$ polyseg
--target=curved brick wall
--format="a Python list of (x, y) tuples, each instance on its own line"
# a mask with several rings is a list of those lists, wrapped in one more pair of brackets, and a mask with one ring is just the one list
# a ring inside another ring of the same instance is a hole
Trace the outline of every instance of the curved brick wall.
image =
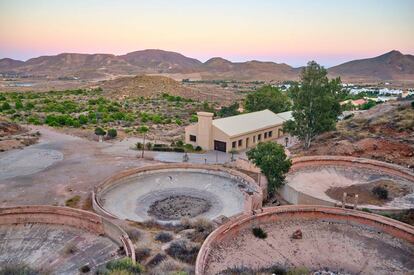
[(203, 170), (221, 172), (228, 174), (228, 175), (244, 182), (255, 189), (257, 192), (250, 194), (244, 193), (245, 197), (245, 211), (249, 211), (262, 208), (263, 194), (262, 188), (258, 185), (254, 179), (243, 173), (235, 170), (215, 165), (194, 164), (184, 163), (171, 163), (167, 164), (163, 164), (151, 165), (127, 170), (117, 174), (105, 180), (103, 183), (96, 187), (92, 195), (93, 208), (98, 213), (107, 217), (118, 218), (104, 209), (101, 202), (101, 198), (100, 194), (102, 194), (111, 188), (119, 184), (123, 184), (122, 180), (130, 176), (142, 173), (148, 173), (155, 172), (160, 170), (173, 169)]
[(414, 183), (414, 173), (410, 170), (401, 166), (384, 162), (369, 159), (353, 157), (341, 156), (307, 156), (305, 157), (297, 157), (292, 159), (292, 164), (291, 171), (294, 171), (303, 167), (329, 165), (353, 166), (354, 167), (366, 168), (383, 172), (400, 177), (404, 178)]
[(0, 225), (13, 224), (39, 223), (44, 224), (49, 224), (64, 225), (78, 228), (99, 235), (103, 235), (107, 236), (119, 245), (124, 247), (127, 255), (135, 261), (135, 251), (132, 243), (125, 231), (108, 220), (96, 214), (87, 211), (65, 207), (47, 206), (34, 205), (32, 206), (21, 206), (0, 208)]
[(341, 223), (349, 223), (363, 226), (388, 234), (397, 238), (414, 244), (414, 227), (397, 221), (392, 219), (377, 215), (359, 211), (327, 207), (299, 205), (297, 206), (287, 206), (263, 208), (263, 212), (256, 211), (256, 215), (242, 215), (217, 228), (212, 234), (210, 234), (203, 244), (200, 250), (197, 258), (195, 271), (197, 275), (202, 275), (207, 274), (206, 269), (209, 259), (209, 255), (216, 245), (225, 240), (234, 238), (241, 230), (252, 227), (253, 225), (269, 223), (280, 220), (287, 219), (325, 220)]
[[(360, 168), (364, 168), (399, 177), (414, 183), (414, 173), (408, 169), (397, 165), (374, 160), (362, 158), (342, 156), (307, 156), (305, 157), (297, 157), (292, 159), (292, 166), (289, 172), (294, 172), (302, 168), (316, 166), (340, 166)], [(304, 204), (330, 206), (340, 206), (340, 203), (325, 200), (311, 196), (296, 189), (288, 184), (286, 184), (278, 191), (284, 199), (293, 204)], [(369, 208), (371, 211), (379, 213), (397, 213), (403, 210), (398, 208)], [(351, 202), (347, 207), (353, 207)]]

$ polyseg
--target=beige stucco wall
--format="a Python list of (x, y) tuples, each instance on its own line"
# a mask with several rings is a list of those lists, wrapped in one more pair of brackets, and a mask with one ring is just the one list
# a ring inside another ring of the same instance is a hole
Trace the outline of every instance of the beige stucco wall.
[[(201, 146), (205, 150), (214, 150), (214, 140), (222, 141), (226, 143), (226, 149), (229, 153), (232, 149), (232, 142), (236, 141), (236, 146), (234, 149), (238, 151), (243, 150), (249, 148), (255, 147), (259, 141), (257, 137), (261, 133), (261, 142), (274, 141), (283, 136), (282, 128), (282, 124), (252, 132), (237, 136), (233, 137), (229, 137), (229, 136), (219, 129), (212, 125), (212, 114), (202, 112), (198, 114), (199, 122), (196, 124), (190, 125), (185, 128), (185, 142), (194, 146)], [(267, 137), (265, 140), (264, 136), (265, 132), (270, 132), (268, 131), (272, 131), (272, 138)], [(196, 136), (196, 142), (190, 141), (190, 135)], [(238, 140), (242, 140), (242, 145), (238, 146)], [(249, 138), (248, 146), (246, 146), (246, 139)], [(255, 142), (253, 142), (253, 137), (256, 136)]]
[[(261, 134), (261, 138), (260, 142), (274, 141), (283, 136), (283, 132), (280, 132), (280, 136), (279, 133), (279, 129), (282, 130), (282, 125), (278, 125), (276, 126), (249, 133), (235, 137), (231, 137), (230, 139), (230, 143), (228, 146), (228, 150), (229, 152), (232, 148), (232, 142), (234, 141), (236, 142), (236, 146), (235, 150), (240, 151), (238, 150), (243, 150), (249, 148), (255, 147), (259, 142), (258, 137), (259, 134)], [(267, 137), (265, 140), (264, 136), (265, 132), (270, 132), (268, 131), (272, 131), (272, 136), (271, 138)], [(238, 141), (242, 139), (242, 145), (238, 147)], [(249, 138), (248, 146), (246, 146), (246, 139)], [(255, 142), (253, 142), (253, 137), (256, 136)]]

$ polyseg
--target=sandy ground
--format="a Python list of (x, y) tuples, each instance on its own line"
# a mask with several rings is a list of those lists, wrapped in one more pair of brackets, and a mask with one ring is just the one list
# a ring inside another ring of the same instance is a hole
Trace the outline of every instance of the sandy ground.
[(111, 175), (122, 170), (151, 163), (151, 161), (136, 158), (136, 154), (127, 155), (123, 153), (121, 148), (110, 150), (113, 145), (109, 143), (99, 143), (60, 133), (48, 127), (33, 127), (35, 131), (41, 131), (41, 137), (38, 143), (20, 150), (16, 150), (0, 153), (0, 206), (6, 206), (24, 204), (43, 204), (64, 205), (65, 200), (76, 195), (86, 198), (95, 186)]
[(238, 182), (229, 178), (217, 175), (198, 172), (163, 171), (158, 173), (139, 175), (125, 179), (122, 183), (106, 191), (102, 196), (103, 207), (111, 213), (123, 219), (127, 219), (137, 221), (144, 221), (151, 218), (148, 213), (150, 207), (154, 202), (165, 199), (173, 195), (184, 195), (203, 199), (207, 200), (211, 203), (211, 207), (199, 216), (202, 217), (213, 219), (220, 215), (231, 216), (243, 211), (244, 205), (244, 197), (242, 192), (238, 186)]
[(117, 253), (118, 246), (108, 238), (95, 235), (72, 227), (55, 225), (33, 224), (27, 224), (25, 225), (0, 225), (0, 266), (26, 264), (36, 270), (41, 270), (45, 272), (53, 272), (50, 274), (79, 274), (79, 268), (87, 264), (92, 269), (97, 266), (99, 266), (114, 258), (119, 257)]
[(351, 167), (320, 166), (318, 167), (305, 168), (287, 175), (286, 180), (288, 185), (301, 192), (320, 199), (333, 202), (340, 202), (327, 195), (326, 191), (335, 187), (347, 187), (355, 185), (364, 184), (381, 180), (387, 181), (389, 180), (401, 186), (402, 188), (410, 190), (410, 192), (404, 196), (394, 198), (380, 206), (364, 204), (360, 202), (360, 206), (365, 206), (375, 208), (386, 207), (409, 208), (414, 208), (414, 187), (410, 182), (398, 177), (385, 174), (381, 174), (377, 171), (362, 168), (358, 169)]
[[(332, 271), (337, 271), (354, 274), (373, 274), (377, 275), (400, 274), (411, 274), (414, 270), (414, 246), (384, 234), (380, 234), (363, 227), (350, 224), (341, 224), (330, 221), (320, 221), (316, 222), (298, 219), (296, 220), (282, 220), (276, 223), (259, 225), (268, 233), (267, 239), (258, 239), (251, 233), (251, 228), (242, 230), (235, 236), (220, 243), (209, 255), (208, 262), (207, 274), (215, 274), (228, 268), (244, 266), (256, 268), (278, 265), (286, 268), (299, 267), (305, 267), (310, 270), (320, 270), (326, 268)], [(291, 239), (292, 234), (299, 228), (303, 234), (303, 239)]]

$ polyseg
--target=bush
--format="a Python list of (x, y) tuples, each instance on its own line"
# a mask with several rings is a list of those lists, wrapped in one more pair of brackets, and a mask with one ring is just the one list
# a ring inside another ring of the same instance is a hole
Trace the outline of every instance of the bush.
[(258, 227), (254, 227), (252, 230), (254, 236), (261, 239), (265, 239), (267, 238), (267, 234), (262, 228)]
[(65, 201), (65, 206), (73, 208), (76, 208), (77, 207), (79, 202), (80, 202), (81, 197), (78, 195), (75, 196)]
[(184, 142), (182, 140), (178, 140), (176, 143), (176, 146), (179, 147), (183, 147), (184, 146)]
[(198, 146), (196, 146), (195, 149), (195, 151), (199, 152), (202, 151), (202, 147)]
[(117, 135), (117, 130), (113, 128), (109, 129), (107, 133), (108, 137), (112, 138), (112, 139), (116, 137)]
[(156, 266), (167, 258), (168, 257), (164, 254), (159, 253), (157, 254), (148, 261), (147, 265), (152, 267)]
[(150, 256), (151, 250), (150, 248), (143, 247), (139, 247), (135, 249), (135, 253), (137, 261), (141, 262)]
[(411, 107), (414, 108), (414, 101), (411, 102)]
[(143, 144), (141, 142), (137, 142), (135, 145), (135, 146), (137, 150), (141, 150), (143, 148)]
[(173, 150), (171, 151), (182, 153), (186, 152), (185, 151), (185, 149), (181, 147), (175, 147), (171, 149)]
[(86, 273), (90, 272), (91, 269), (90, 268), (88, 265), (85, 265), (81, 267), (80, 270), (81, 273)]
[(96, 127), (95, 130), (95, 134), (99, 136), (103, 136), (107, 133), (100, 127)]
[(2, 105), (1, 109), (4, 111), (4, 110), (8, 110), (12, 108), (11, 107), (9, 103), (8, 102), (4, 102)]
[(168, 232), (160, 232), (155, 236), (155, 240), (159, 241), (163, 243), (165, 243), (170, 242), (173, 238), (172, 234)]
[(199, 247), (195, 245), (183, 240), (179, 240), (179, 241), (172, 242), (168, 248), (166, 250), (167, 254), (174, 258), (175, 258), (189, 264), (194, 264), (199, 250)]
[(380, 199), (384, 200), (388, 199), (388, 190), (386, 188), (379, 186), (377, 186), (373, 188), (372, 191), (373, 194)]
[(107, 263), (106, 265), (106, 269), (108, 269), (110, 271), (125, 271), (129, 272), (133, 274), (138, 274), (142, 272), (143, 270), (143, 268), (138, 264), (133, 264), (131, 259), (129, 258), (124, 258), (122, 259), (114, 260)]
[(194, 149), (193, 145), (189, 144), (185, 144), (185, 146), (184, 146), (186, 150), (191, 151), (195, 150)]
[(139, 240), (142, 234), (141, 233), (138, 229), (132, 228), (134, 229), (131, 229), (127, 230), (127, 233), (131, 240), (135, 242)]

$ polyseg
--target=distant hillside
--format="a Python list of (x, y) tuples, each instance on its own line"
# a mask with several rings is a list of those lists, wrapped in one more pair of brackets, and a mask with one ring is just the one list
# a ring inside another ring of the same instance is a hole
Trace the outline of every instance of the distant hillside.
[(390, 81), (397, 80), (401, 81), (408, 80), (414, 81), (414, 55), (405, 55), (398, 51), (394, 50), (385, 54), (372, 58), (351, 61), (331, 68), (329, 70), (330, 75), (335, 76), (340, 76), (344, 79), (350, 81), (362, 81), (366, 80), (385, 81)]
[(179, 72), (190, 72), (197, 71), (202, 64), (199, 60), (187, 57), (181, 54), (173, 52), (158, 50), (145, 50), (141, 51), (137, 51), (129, 53), (118, 57), (123, 60), (134, 66), (137, 66), (145, 69), (147, 73)]
[(167, 77), (161, 76), (155, 76), (139, 75), (134, 77), (122, 77), (110, 80), (100, 82), (99, 85), (102, 88), (106, 95), (112, 98), (118, 98), (137, 97), (141, 96), (146, 97), (153, 96), (158, 94), (167, 93), (171, 95), (194, 98), (196, 98), (196, 93), (190, 89), (185, 87), (179, 82)]
[[(202, 79), (240, 80), (249, 81), (255, 80), (274, 81), (294, 80), (298, 79), (300, 68), (295, 68), (282, 63), (254, 61), (240, 62), (232, 62), (220, 57), (215, 57), (203, 63), (196, 59), (187, 57), (179, 53), (160, 50), (151, 49), (149, 50), (137, 51), (118, 56), (110, 54), (91, 54), (63, 53), (58, 55), (37, 57), (24, 62), (8, 58), (0, 59), (0, 73), (17, 74), (45, 77), (49, 79), (58, 78), (76, 77), (82, 80), (110, 79), (120, 76), (143, 74), (166, 74), (170, 75), (177, 74), (184, 78), (196, 74)], [(405, 55), (397, 51), (393, 51), (377, 57), (351, 61), (328, 69), (330, 76), (341, 76), (343, 80), (359, 82), (398, 81), (407, 81), (414, 82), (414, 55)]]

